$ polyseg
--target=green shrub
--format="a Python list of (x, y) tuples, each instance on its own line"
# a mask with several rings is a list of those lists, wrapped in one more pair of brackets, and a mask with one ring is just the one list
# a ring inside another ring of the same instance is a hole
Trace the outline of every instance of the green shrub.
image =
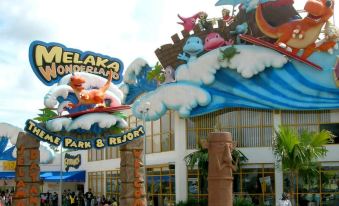
[(246, 199), (242, 198), (237, 198), (239, 197), (235, 198), (234, 198), (233, 202), (233, 206), (254, 206), (254, 205), (251, 200)]
[(199, 200), (190, 198), (191, 199), (189, 199), (186, 201), (180, 201), (180, 202), (175, 205), (177, 206), (208, 206), (208, 201), (207, 199), (203, 199)]

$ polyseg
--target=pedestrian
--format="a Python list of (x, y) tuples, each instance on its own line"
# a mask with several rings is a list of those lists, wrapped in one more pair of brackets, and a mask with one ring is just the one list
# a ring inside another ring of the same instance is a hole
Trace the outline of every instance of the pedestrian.
[(76, 197), (74, 192), (72, 192), (71, 194), (70, 192), (69, 198), (70, 206), (76, 206)]
[(58, 195), (55, 191), (52, 197), (52, 205), (54, 206), (58, 206)]
[(291, 202), (288, 197), (288, 194), (284, 192), (282, 195), (281, 201), (280, 199), (278, 205), (279, 206), (292, 206)]
[(117, 202), (115, 198), (116, 197), (113, 197), (112, 202), (112, 206), (118, 206)]
[(85, 193), (85, 197), (87, 204), (87, 206), (91, 206), (91, 204), (93, 197), (93, 193), (91, 191), (91, 187), (90, 189), (89, 187), (88, 192)]

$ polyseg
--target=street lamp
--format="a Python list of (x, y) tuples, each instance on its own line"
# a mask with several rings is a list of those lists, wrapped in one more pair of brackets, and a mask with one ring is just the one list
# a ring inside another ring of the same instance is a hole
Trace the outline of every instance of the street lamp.
[(147, 132), (146, 125), (146, 114), (147, 116), (151, 106), (151, 103), (149, 102), (145, 102), (145, 103), (142, 107), (140, 113), (142, 114), (144, 130), (145, 131), (144, 144), (144, 155), (143, 159), (144, 169), (144, 181), (146, 201), (146, 206), (147, 204), (147, 189), (146, 184), (147, 178), (146, 161), (146, 148), (147, 150), (146, 143), (147, 139), (145, 138), (147, 137), (146, 130)]
[(62, 171), (63, 171), (62, 168), (62, 162), (63, 164), (62, 159), (62, 146), (61, 144), (60, 155), (60, 175), (59, 188), (59, 192), (58, 196), (59, 202), (58, 200), (59, 204), (57, 205), (62, 206), (62, 176), (63, 178)]

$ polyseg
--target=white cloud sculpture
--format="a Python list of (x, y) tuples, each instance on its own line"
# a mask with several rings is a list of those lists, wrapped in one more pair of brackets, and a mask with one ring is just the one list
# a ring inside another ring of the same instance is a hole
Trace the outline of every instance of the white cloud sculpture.
[(287, 63), (288, 59), (283, 55), (277, 52), (267, 48), (251, 45), (236, 45), (234, 46), (239, 53), (229, 60), (231, 61), (223, 60), (221, 62), (220, 57), (222, 54), (221, 50), (228, 48), (226, 47), (222, 47), (218, 49), (213, 50), (205, 54), (200, 57), (195, 61), (184, 64), (178, 67), (176, 71), (176, 81), (188, 81), (196, 83), (200, 85), (209, 85), (213, 83), (215, 79), (215, 75), (217, 71), (222, 68), (227, 68), (236, 70), (239, 73), (245, 78), (250, 78), (269, 67), (280, 68)]
[(79, 129), (90, 130), (91, 126), (97, 123), (100, 128), (109, 128), (116, 125), (117, 127), (121, 128), (125, 128), (128, 126), (126, 121), (120, 117), (115, 115), (104, 113), (90, 113), (92, 114), (87, 114), (80, 116), (76, 119), (72, 120), (68, 118), (58, 118), (50, 120), (46, 123), (46, 128), (51, 131), (54, 132), (62, 131), (63, 129), (69, 131)]
[(133, 105), (132, 109), (134, 114), (137, 118), (149, 120), (154, 120), (158, 119), (169, 109), (175, 110), (179, 112), (180, 116), (184, 117), (188, 117), (192, 109), (198, 106), (205, 106), (209, 104), (211, 100), (211, 97), (209, 93), (201, 88), (197, 85), (186, 82), (179, 82), (177, 83), (172, 83), (163, 85), (155, 90), (144, 95), (136, 102)]

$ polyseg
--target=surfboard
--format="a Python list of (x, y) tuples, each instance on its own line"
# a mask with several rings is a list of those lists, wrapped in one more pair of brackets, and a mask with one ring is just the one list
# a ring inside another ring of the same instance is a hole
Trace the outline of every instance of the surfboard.
[(75, 118), (85, 114), (94, 113), (113, 113), (125, 110), (130, 109), (130, 105), (120, 105), (122, 106), (108, 107), (99, 107), (85, 110), (69, 114), (63, 115), (61, 115), (54, 118)]
[(320, 71), (324, 70), (318, 65), (308, 60), (296, 55), (291, 52), (285, 50), (285, 49), (278, 46), (270, 43), (266, 41), (247, 35), (243, 34), (239, 34), (240, 38), (250, 43), (269, 48), (274, 50), (287, 56), (296, 60), (300, 62), (308, 65)]

